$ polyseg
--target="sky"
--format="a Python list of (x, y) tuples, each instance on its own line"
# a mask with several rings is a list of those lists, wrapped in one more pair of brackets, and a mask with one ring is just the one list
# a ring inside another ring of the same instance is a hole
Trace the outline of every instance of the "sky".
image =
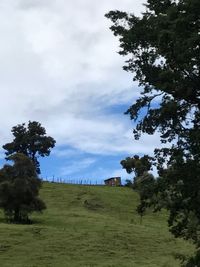
[[(155, 147), (159, 146), (159, 136), (144, 136), (138, 141), (134, 140), (132, 132), (134, 124), (124, 113), (137, 98), (140, 92), (137, 83), (132, 81), (133, 75), (122, 70), (125, 59), (117, 53), (119, 45), (118, 41), (109, 29), (110, 21), (103, 16), (109, 11), (118, 9), (139, 15), (144, 9), (143, 0), (83, 0), (0, 0), (0, 33), (1, 37), (0, 48), (0, 88), (1, 92), (0, 119), (0, 147), (7, 142), (12, 142), (11, 128), (15, 125), (34, 120), (39, 122), (46, 128), (47, 134), (53, 137), (57, 142), (49, 157), (40, 159), (42, 175), (43, 179), (58, 179), (77, 181), (82, 180), (89, 180), (93, 182), (99, 182), (109, 177), (120, 176), (124, 179), (132, 177), (121, 168), (120, 161), (126, 157), (136, 154), (152, 154)], [(4, 150), (0, 149), (1, 167), (4, 163)]]

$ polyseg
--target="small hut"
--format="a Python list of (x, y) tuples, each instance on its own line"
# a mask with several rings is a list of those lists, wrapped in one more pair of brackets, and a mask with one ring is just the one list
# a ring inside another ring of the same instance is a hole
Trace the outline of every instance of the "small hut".
[(121, 186), (121, 177), (113, 177), (109, 178), (105, 180), (104, 181), (105, 185), (112, 186)]

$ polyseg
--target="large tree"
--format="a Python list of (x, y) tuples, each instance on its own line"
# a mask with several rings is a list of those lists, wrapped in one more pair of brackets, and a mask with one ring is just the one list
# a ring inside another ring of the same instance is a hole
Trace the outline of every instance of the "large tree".
[(46, 131), (44, 127), (42, 127), (40, 123), (35, 121), (29, 121), (27, 127), (26, 127), (25, 123), (14, 126), (11, 131), (14, 137), (13, 141), (10, 143), (5, 144), (3, 147), (6, 151), (6, 156), (13, 155), (11, 154), (18, 153), (22, 153), (30, 158), (34, 163), (38, 174), (40, 174), (40, 167), (38, 159), (39, 156), (43, 157), (49, 155), (51, 150), (55, 145), (55, 141), (52, 137), (48, 136), (46, 136)]
[(31, 159), (23, 154), (17, 153), (8, 157), (13, 163), (12, 165), (6, 164), (0, 171), (0, 206), (4, 211), (6, 216), (10, 221), (19, 222), (29, 222), (28, 215), (34, 211), (40, 212), (46, 208), (44, 203), (38, 196), (39, 190), (41, 186), (41, 180), (38, 178), (35, 167)]
[(132, 13), (117, 11), (111, 11), (105, 16), (112, 21), (111, 29), (115, 36), (119, 36), (120, 48), (120, 54), (127, 57), (124, 69), (133, 73), (133, 80), (138, 81), (142, 89), (141, 95), (126, 112), (136, 123), (134, 135), (137, 140), (142, 133), (153, 134), (157, 131), (160, 135), (162, 143), (168, 143), (168, 148), (155, 149), (158, 170), (160, 177), (157, 183), (154, 197), (158, 195), (157, 202), (159, 207), (164, 206), (168, 208), (170, 212), (169, 223), (171, 231), (177, 236), (182, 236), (186, 238), (192, 238), (199, 249), (200, 245), (200, 236), (199, 232), (200, 216), (200, 96), (200, 0), (147, 0), (146, 11), (138, 18)]

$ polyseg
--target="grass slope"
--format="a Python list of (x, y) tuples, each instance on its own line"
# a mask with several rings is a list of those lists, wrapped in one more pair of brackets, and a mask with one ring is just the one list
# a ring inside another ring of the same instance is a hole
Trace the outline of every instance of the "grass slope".
[(135, 211), (138, 199), (137, 194), (127, 188), (119, 188), (99, 186), (87, 186), (69, 185), (45, 183), (41, 192), (42, 197), (47, 204), (48, 208), (43, 215), (32, 215), (35, 223), (31, 225), (23, 225), (5, 224), (3, 217), (3, 213), (0, 213), (0, 267), (94, 267), (98, 266), (105, 267), (173, 267), (180, 266), (180, 262), (175, 258), (180, 254), (187, 255), (192, 253), (193, 248), (190, 244), (178, 239), (174, 239), (168, 231), (166, 222), (167, 214), (147, 214), (141, 223), (140, 218)]

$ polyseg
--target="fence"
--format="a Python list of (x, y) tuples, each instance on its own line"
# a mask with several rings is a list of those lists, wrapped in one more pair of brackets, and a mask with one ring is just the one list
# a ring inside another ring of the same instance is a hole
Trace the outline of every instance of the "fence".
[(103, 185), (105, 184), (103, 179), (99, 180), (93, 179), (76, 179), (60, 178), (56, 178), (53, 176), (51, 177), (41, 178), (43, 182), (44, 181), (55, 183), (71, 184), (86, 185)]

